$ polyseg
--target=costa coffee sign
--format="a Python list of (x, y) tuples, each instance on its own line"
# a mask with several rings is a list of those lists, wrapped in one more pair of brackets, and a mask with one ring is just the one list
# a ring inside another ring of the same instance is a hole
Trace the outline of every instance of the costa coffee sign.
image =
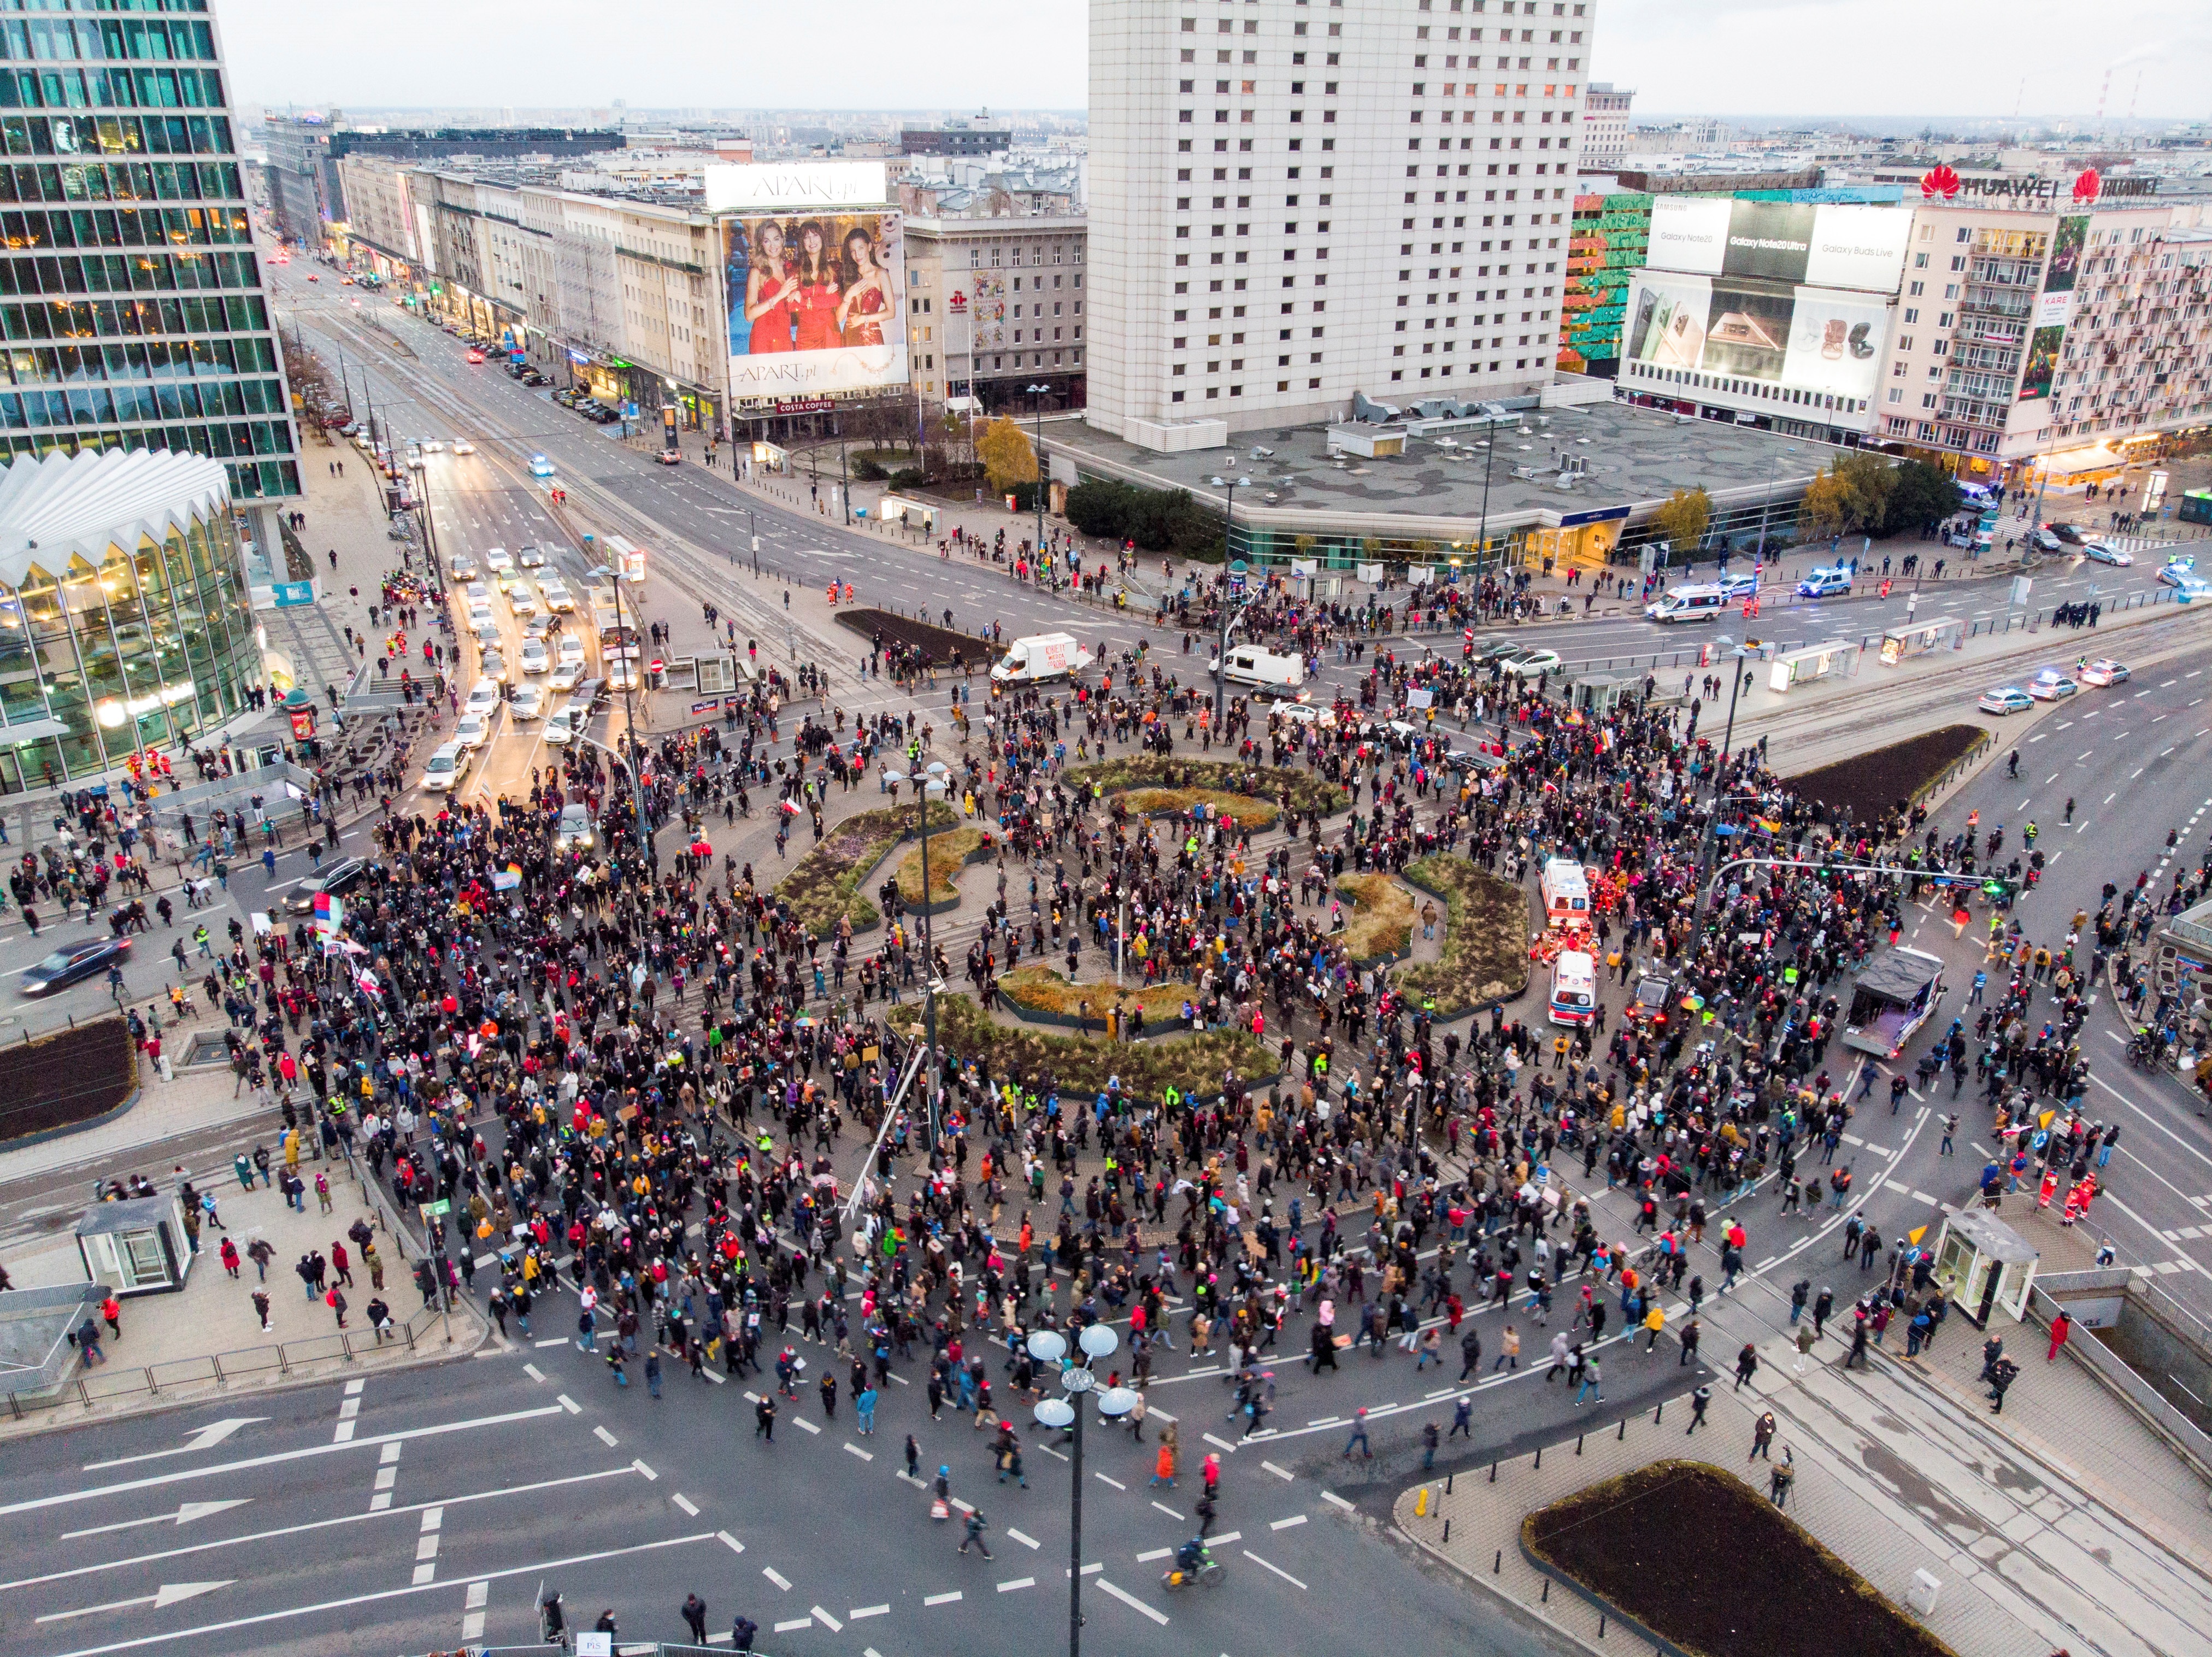
[(2030, 207), (2052, 206), (2066, 200), (2077, 206), (2087, 206), (2107, 201), (2154, 197), (2160, 182), (2155, 176), (2106, 180), (2095, 168), (2085, 168), (2069, 180), (2033, 174), (1963, 177), (1951, 167), (1940, 164), (1920, 175), (1918, 185), (1923, 200), (1945, 203), (1964, 197)]

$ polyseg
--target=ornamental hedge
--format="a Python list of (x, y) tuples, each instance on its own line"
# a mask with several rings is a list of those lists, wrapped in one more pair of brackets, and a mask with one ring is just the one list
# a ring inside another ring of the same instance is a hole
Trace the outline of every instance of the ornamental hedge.
[(1133, 540), (1142, 550), (1217, 563), (1224, 557), (1224, 519), (1182, 490), (1153, 490), (1102, 479), (1086, 479), (1068, 490), (1065, 512), (1070, 524), (1086, 534)]
[[(1124, 1097), (1156, 1102), (1170, 1086), (1184, 1094), (1209, 1099), (1221, 1094), (1229, 1072), (1245, 1086), (1261, 1086), (1276, 1079), (1277, 1060), (1267, 1044), (1248, 1034), (1229, 1032), (1188, 1035), (1156, 1042), (1110, 1042), (1096, 1036), (1060, 1036), (994, 1024), (973, 999), (963, 994), (940, 994), (936, 1000), (939, 1045), (963, 1062), (974, 1061), (988, 1078), (1036, 1087), (1049, 1081), (1064, 1092), (1092, 1095), (1105, 1090), (1109, 1077), (1118, 1077)], [(916, 1034), (921, 1028), (920, 1002), (905, 1004)]]
[(1445, 902), (1446, 933), (1441, 959), (1410, 966), (1396, 975), (1396, 986), (1418, 1001), (1434, 1000), (1436, 1018), (1449, 1020), (1519, 996), (1528, 985), (1529, 903), (1521, 886), (1486, 873), (1463, 859), (1437, 855), (1407, 865), (1405, 879)]
[[(836, 824), (819, 844), (810, 850), (775, 887), (775, 895), (788, 905), (800, 924), (817, 936), (827, 936), (841, 918), (849, 918), (855, 931), (871, 927), (881, 920), (880, 912), (860, 888), (866, 876), (899, 842), (915, 832), (918, 816), (910, 807), (864, 810)], [(954, 827), (959, 819), (947, 805), (939, 801), (929, 806), (929, 825), (939, 832)]]

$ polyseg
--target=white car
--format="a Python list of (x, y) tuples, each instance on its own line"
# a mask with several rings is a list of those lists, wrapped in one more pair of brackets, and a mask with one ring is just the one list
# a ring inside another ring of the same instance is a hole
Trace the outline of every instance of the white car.
[(471, 688), (464, 705), (464, 712), (489, 715), (497, 705), (501, 699), (500, 685), (495, 679), (487, 676), (479, 679)]
[(550, 689), (557, 691), (568, 691), (583, 679), (586, 669), (582, 661), (563, 661), (556, 667), (547, 682)]
[(618, 657), (609, 664), (605, 677), (605, 685), (609, 690), (619, 691), (635, 689), (640, 681), (636, 664), (626, 657)]
[(552, 665), (552, 658), (543, 640), (538, 638), (526, 638), (520, 651), (519, 662), (522, 672), (526, 674), (536, 674), (549, 672)]
[(513, 558), (503, 547), (493, 547), (486, 550), (483, 555), (483, 561), (486, 567), (493, 571), (503, 574), (514, 569)]
[(558, 640), (555, 651), (556, 658), (559, 665), (565, 667), (572, 665), (580, 667), (586, 660), (586, 647), (582, 638), (571, 635), (565, 635)]
[(502, 639), (502, 634), (498, 625), (487, 611), (479, 617), (472, 616), (470, 632), (481, 650), (492, 650), (499, 648)]
[(519, 548), (517, 557), (520, 567), (524, 569), (535, 569), (543, 567), (547, 562), (543, 551), (536, 545), (526, 545)]
[(508, 670), (503, 654), (497, 649), (484, 651), (481, 659), (480, 670), (485, 679), (499, 683), (505, 683), (508, 677)]
[(545, 696), (537, 684), (526, 684), (518, 688), (511, 700), (510, 706), (514, 717), (520, 721), (535, 720), (543, 713)]
[(537, 613), (536, 594), (526, 579), (517, 577), (504, 583), (504, 589), (511, 610), (517, 618), (527, 618)]
[(1561, 658), (1557, 651), (1547, 649), (1530, 651), (1508, 662), (1506, 671), (1518, 678), (1529, 679), (1559, 669), (1561, 665)]
[(491, 596), (490, 588), (481, 581), (471, 579), (464, 588), (463, 596), (465, 603), (472, 608), (480, 605), (489, 607)]
[(489, 740), (491, 713), (470, 712), (461, 715), (455, 723), (453, 741), (463, 749), (471, 751), (482, 746)]
[(476, 453), (475, 445), (464, 438), (456, 438), (452, 446), (452, 453), (458, 456), (471, 455)]
[(573, 741), (575, 733), (574, 728), (574, 721), (571, 710), (565, 707), (548, 717), (543, 734), (545, 741), (555, 746), (564, 746)]
[(466, 752), (455, 743), (448, 742), (433, 752), (427, 761), (422, 779), (423, 789), (434, 792), (450, 792), (464, 779), (466, 768)]
[(563, 582), (557, 577), (549, 576), (541, 582), (541, 595), (548, 610), (563, 612), (573, 612), (575, 608), (575, 600)]
[(443, 453), (447, 446), (442, 440), (433, 438), (427, 438), (421, 441), (420, 452), (425, 454)]
[(2128, 681), (2130, 677), (2130, 669), (2119, 661), (2107, 657), (2090, 661), (2081, 670), (2079, 676), (2081, 683), (2088, 685), (2108, 686)]

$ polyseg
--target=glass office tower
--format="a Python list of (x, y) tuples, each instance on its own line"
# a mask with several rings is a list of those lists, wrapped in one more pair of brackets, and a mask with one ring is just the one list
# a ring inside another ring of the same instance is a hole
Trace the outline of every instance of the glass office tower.
[(0, 458), (118, 448), (185, 451), (220, 460), (261, 546), (275, 547), (273, 515), (254, 506), (300, 494), (296, 446), (278, 347), (253, 248), (224, 70), (208, 0), (0, 0)]

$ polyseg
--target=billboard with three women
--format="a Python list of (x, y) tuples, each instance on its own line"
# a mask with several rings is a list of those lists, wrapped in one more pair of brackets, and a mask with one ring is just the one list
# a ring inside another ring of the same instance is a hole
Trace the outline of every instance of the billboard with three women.
[(900, 213), (889, 205), (884, 170), (881, 163), (804, 162), (782, 165), (711, 167), (707, 170), (708, 206), (721, 217), (732, 399), (736, 401), (807, 398), (866, 391), (907, 383), (908, 364)]

